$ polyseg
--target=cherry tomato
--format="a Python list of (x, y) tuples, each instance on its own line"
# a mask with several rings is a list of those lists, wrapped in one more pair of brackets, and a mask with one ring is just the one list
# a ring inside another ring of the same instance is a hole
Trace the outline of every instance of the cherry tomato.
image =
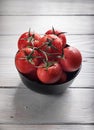
[(37, 68), (37, 73), (39, 80), (43, 83), (48, 84), (52, 84), (57, 82), (60, 78), (62, 73), (61, 68), (61, 66), (57, 63), (55, 63), (51, 65), (45, 66), (45, 64), (43, 63), (41, 64), (40, 65), (38, 69)]
[(19, 50), (16, 55), (15, 59), (15, 63), (17, 68), (21, 73), (25, 74), (30, 73), (30, 72), (35, 70), (37, 68), (35, 67), (39, 65), (39, 58), (37, 58), (39, 55), (37, 51), (30, 48), (25, 48), (20, 50)]
[(18, 49), (20, 49), (30, 46), (30, 47), (34, 46), (35, 43), (41, 39), (39, 38), (41, 38), (39, 34), (31, 32), (26, 32), (24, 33), (20, 36), (20, 37), (18, 41)]
[(64, 55), (63, 58), (60, 58), (60, 62), (64, 71), (71, 72), (76, 71), (78, 68), (79, 70), (79, 68), (81, 65), (82, 61), (82, 57), (80, 52), (77, 48), (69, 46), (69, 47), (64, 48), (64, 53), (63, 51)]
[(57, 82), (59, 83), (63, 83), (67, 81), (67, 74), (63, 71), (62, 70), (62, 74), (59, 81)]
[(30, 80), (35, 81), (39, 81), (37, 74), (37, 68), (35, 68), (35, 69), (26, 75)]
[(56, 35), (50, 34), (48, 35), (46, 35), (41, 38), (37, 46), (38, 47), (42, 50), (46, 52), (47, 54), (55, 56), (53, 55), (57, 55), (62, 53), (62, 42)]
[(58, 31), (60, 30), (56, 30), (53, 28), (49, 30), (44, 34), (53, 34), (59, 37), (62, 41), (62, 47), (64, 48), (66, 45), (66, 37), (64, 33), (65, 32)]

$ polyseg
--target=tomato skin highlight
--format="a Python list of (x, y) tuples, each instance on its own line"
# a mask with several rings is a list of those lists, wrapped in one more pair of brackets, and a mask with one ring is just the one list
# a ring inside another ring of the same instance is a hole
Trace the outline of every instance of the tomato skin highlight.
[[(21, 73), (26, 74), (30, 73), (30, 72), (35, 70), (37, 68), (35, 66), (39, 65), (39, 59), (35, 58), (33, 58), (30, 62), (30, 59), (27, 59), (27, 55), (28, 57), (31, 53), (33, 49), (29, 48), (25, 48), (20, 50), (19, 50), (16, 55), (15, 59), (15, 63), (17, 68)], [(37, 51), (33, 51), (35, 52), (31, 55), (34, 56), (38, 56), (38, 52)]]
[[(29, 32), (26, 32), (21, 35), (20, 38), (18, 39), (18, 49), (20, 50), (20, 49), (22, 49), (29, 46), (29, 47), (32, 47), (34, 43), (35, 43), (40, 40), (41, 36), (38, 34), (37, 33), (30, 32), (30, 34), (29, 34)], [(29, 41), (31, 36), (32, 37), (33, 41), (32, 40), (31, 41)], [(30, 35), (30, 36), (29, 35)], [(34, 35), (34, 36), (33, 36)]]
[(82, 61), (82, 56), (80, 52), (77, 48), (69, 46), (69, 47), (64, 48), (64, 57), (60, 59), (60, 63), (64, 71), (69, 72), (73, 72), (79, 69), (81, 65)]
[(45, 66), (43, 62), (41, 65), (40, 63), (40, 67), (37, 69), (37, 73), (39, 80), (43, 83), (48, 84), (52, 84), (57, 82), (60, 78), (62, 73), (61, 68), (61, 66), (57, 63), (53, 63), (55, 64), (47, 68), (43, 67)]

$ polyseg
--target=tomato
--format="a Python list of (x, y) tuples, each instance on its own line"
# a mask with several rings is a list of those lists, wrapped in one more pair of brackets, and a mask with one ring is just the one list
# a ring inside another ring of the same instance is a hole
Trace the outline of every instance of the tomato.
[(39, 68), (37, 70), (37, 74), (39, 79), (42, 83), (49, 84), (56, 83), (60, 78), (62, 73), (61, 68), (61, 66), (57, 63), (53, 63), (53, 64), (48, 66), (48, 67), (44, 65), (46, 64), (43, 63), (41, 64), (40, 64)]
[(63, 53), (62, 52), (62, 43), (60, 39), (55, 35), (51, 34), (47, 35), (46, 35), (41, 38), (37, 46), (39, 48), (47, 53), (47, 54), (55, 56), (53, 55), (56, 55)]
[(27, 77), (28, 78), (33, 81), (39, 81), (37, 74), (37, 68), (35, 68), (35, 69), (31, 71), (31, 72), (26, 75)]
[(64, 52), (62, 53), (64, 53), (64, 57), (62, 58), (60, 58), (60, 62), (64, 71), (70, 72), (77, 71), (75, 70), (79, 69), (80, 66), (82, 62), (82, 57), (80, 52), (77, 48), (69, 46), (69, 47), (64, 48)]
[(31, 47), (35, 45), (33, 44), (41, 39), (39, 38), (41, 38), (39, 34), (31, 32), (27, 32), (23, 33), (20, 37), (18, 41), (18, 49), (21, 49), (26, 47), (31, 46)]
[(66, 45), (66, 37), (64, 33), (65, 32), (62, 32), (58, 30), (54, 30), (54, 28), (53, 28), (49, 30), (44, 34), (48, 34), (46, 35), (51, 34), (53, 34), (59, 37), (62, 41), (62, 47), (64, 48)]
[(59, 81), (57, 82), (59, 83), (63, 83), (67, 81), (67, 74), (63, 71), (62, 70), (62, 74)]
[(37, 68), (35, 67), (39, 65), (39, 59), (36, 57), (39, 56), (38, 52), (37, 51), (30, 48), (25, 48), (20, 50), (19, 50), (16, 55), (15, 59), (15, 63), (17, 68), (21, 73), (25, 74), (30, 73), (30, 72), (35, 70)]

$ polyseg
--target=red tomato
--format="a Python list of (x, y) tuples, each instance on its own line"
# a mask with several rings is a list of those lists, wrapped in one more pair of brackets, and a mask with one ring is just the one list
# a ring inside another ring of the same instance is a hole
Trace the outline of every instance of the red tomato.
[(67, 74), (63, 71), (62, 70), (62, 74), (59, 81), (57, 82), (59, 83), (63, 83), (67, 81)]
[(82, 57), (80, 51), (74, 47), (69, 46), (69, 47), (64, 48), (64, 57), (60, 59), (60, 62), (64, 71), (70, 72), (77, 71), (75, 70), (79, 69), (80, 66), (82, 62)]
[(65, 32), (62, 32), (58, 30), (54, 30), (54, 28), (53, 28), (49, 30), (44, 34), (48, 34), (46, 35), (51, 34), (53, 34), (59, 37), (62, 41), (62, 47), (64, 48), (66, 45), (66, 37), (64, 33)]
[(17, 54), (16, 53), (15, 62), (17, 68), (20, 72), (25, 74), (30, 73), (30, 72), (35, 70), (36, 68), (37, 67), (34, 67), (39, 65), (39, 59), (35, 57), (40, 55), (38, 53), (35, 49), (33, 52), (33, 49), (29, 48), (25, 48), (20, 50), (19, 50)]
[(38, 41), (39, 39), (40, 41), (40, 37), (41, 38), (39, 34), (31, 32), (27, 32), (23, 33), (20, 37), (18, 41), (18, 49), (21, 49), (26, 47), (31, 46), (31, 47), (35, 45), (33, 44)]
[(39, 68), (37, 70), (37, 74), (39, 79), (42, 83), (49, 84), (56, 83), (60, 78), (62, 73), (61, 68), (61, 66), (57, 63), (55, 63), (47, 67), (47, 65), (46, 67), (44, 63), (43, 63), (41, 64), (40, 64)]
[(35, 69), (26, 75), (30, 80), (35, 81), (39, 81), (37, 74), (37, 68), (35, 68)]
[(50, 54), (54, 55), (52, 56), (57, 55), (62, 53), (62, 42), (56, 35), (50, 34), (48, 35), (46, 35), (42, 37), (37, 45), (37, 47), (38, 47), (42, 50), (49, 54)]

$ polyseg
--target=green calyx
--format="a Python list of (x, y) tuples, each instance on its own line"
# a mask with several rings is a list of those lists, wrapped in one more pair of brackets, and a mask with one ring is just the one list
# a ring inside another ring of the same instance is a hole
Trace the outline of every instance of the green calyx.
[(43, 63), (44, 61), (44, 66), (42, 67), (46, 68), (47, 71), (48, 69), (48, 68), (54, 65), (54, 63), (53, 62), (47, 61), (44, 60)]
[(35, 40), (35, 34), (31, 34), (33, 35), (27, 38), (27, 39), (29, 43), (33, 43)]
[(26, 59), (32, 64), (34, 64), (33, 59), (36, 57), (34, 56), (33, 55), (34, 51), (32, 51), (28, 56), (27, 54)]
[[(22, 40), (24, 40), (28, 41), (29, 44), (32, 43), (33, 45), (35, 40), (35, 36), (34, 32), (31, 36), (31, 32), (30, 34), (31, 30), (29, 27), (28, 35), (27, 38), (22, 38)], [(29, 46), (29, 45), (28, 45), (28, 46)]]
[(62, 34), (65, 34), (67, 32), (61, 32), (57, 34), (56, 33), (54, 27), (52, 25), (52, 31), (54, 35), (58, 36)]
[(32, 55), (34, 54), (34, 52), (35, 48), (33, 48), (31, 53), (28, 55), (26, 55), (26, 59), (32, 64), (34, 64), (33, 59), (37, 57), (37, 56)]
[(47, 42), (46, 40), (45, 45), (47, 45), (48, 49), (50, 47), (56, 50), (59, 50), (52, 44), (55, 39), (51, 39), (47, 38)]

